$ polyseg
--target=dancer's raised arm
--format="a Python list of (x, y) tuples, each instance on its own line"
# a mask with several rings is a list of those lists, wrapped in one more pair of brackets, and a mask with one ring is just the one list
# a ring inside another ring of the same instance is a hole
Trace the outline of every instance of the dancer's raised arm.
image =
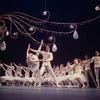
[[(38, 49), (38, 51), (42, 51), (41, 50), (43, 44), (43, 40), (41, 40), (41, 44)], [(39, 56), (39, 53), (36, 53), (37, 56)]]
[(26, 56), (27, 55), (26, 57), (28, 58), (29, 54), (30, 44), (28, 44), (27, 52)]

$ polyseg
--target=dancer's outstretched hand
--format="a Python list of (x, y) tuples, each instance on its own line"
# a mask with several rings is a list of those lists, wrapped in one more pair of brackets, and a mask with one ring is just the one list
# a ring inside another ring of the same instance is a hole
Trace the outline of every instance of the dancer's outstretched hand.
[(43, 46), (43, 42), (44, 42), (42, 38), (41, 43)]
[(28, 49), (30, 49), (30, 44), (28, 44)]

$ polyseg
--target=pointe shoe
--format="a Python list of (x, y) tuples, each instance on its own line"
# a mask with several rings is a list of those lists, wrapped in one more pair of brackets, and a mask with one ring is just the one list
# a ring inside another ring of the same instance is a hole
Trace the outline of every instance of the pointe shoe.
[(61, 86), (57, 84), (57, 87), (61, 87)]
[(82, 88), (85, 88), (85, 86), (84, 84)]
[(36, 87), (41, 87), (41, 85), (39, 85)]
[(100, 88), (100, 86), (95, 87), (98, 89)]
[(86, 88), (89, 88), (89, 85), (87, 85)]

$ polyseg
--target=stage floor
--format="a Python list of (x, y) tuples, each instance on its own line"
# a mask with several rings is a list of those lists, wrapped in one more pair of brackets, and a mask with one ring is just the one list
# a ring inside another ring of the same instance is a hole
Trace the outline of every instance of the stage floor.
[(64, 88), (48, 87), (42, 87), (38, 88), (34, 87), (20, 86), (0, 86), (0, 100), (100, 100), (100, 89), (92, 88), (85, 89), (77, 88)]

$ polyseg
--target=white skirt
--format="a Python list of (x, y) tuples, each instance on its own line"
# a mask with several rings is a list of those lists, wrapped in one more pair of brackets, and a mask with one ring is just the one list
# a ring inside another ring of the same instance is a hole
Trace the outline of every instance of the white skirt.
[(17, 76), (13, 78), (15, 79), (13, 80), (18, 81), (22, 81), (22, 78)]
[(8, 80), (9, 81), (14, 81), (14, 77), (12, 76), (11, 76), (5, 75), (7, 76), (3, 76), (0, 78), (6, 81)]
[(21, 81), (26, 82), (33, 82), (33, 80), (29, 77), (25, 77), (21, 79), (23, 80)]
[(84, 75), (80, 73), (76, 73), (72, 75), (70, 79), (70, 81), (75, 81), (76, 78), (80, 78), (83, 82), (87, 82), (87, 81)]

